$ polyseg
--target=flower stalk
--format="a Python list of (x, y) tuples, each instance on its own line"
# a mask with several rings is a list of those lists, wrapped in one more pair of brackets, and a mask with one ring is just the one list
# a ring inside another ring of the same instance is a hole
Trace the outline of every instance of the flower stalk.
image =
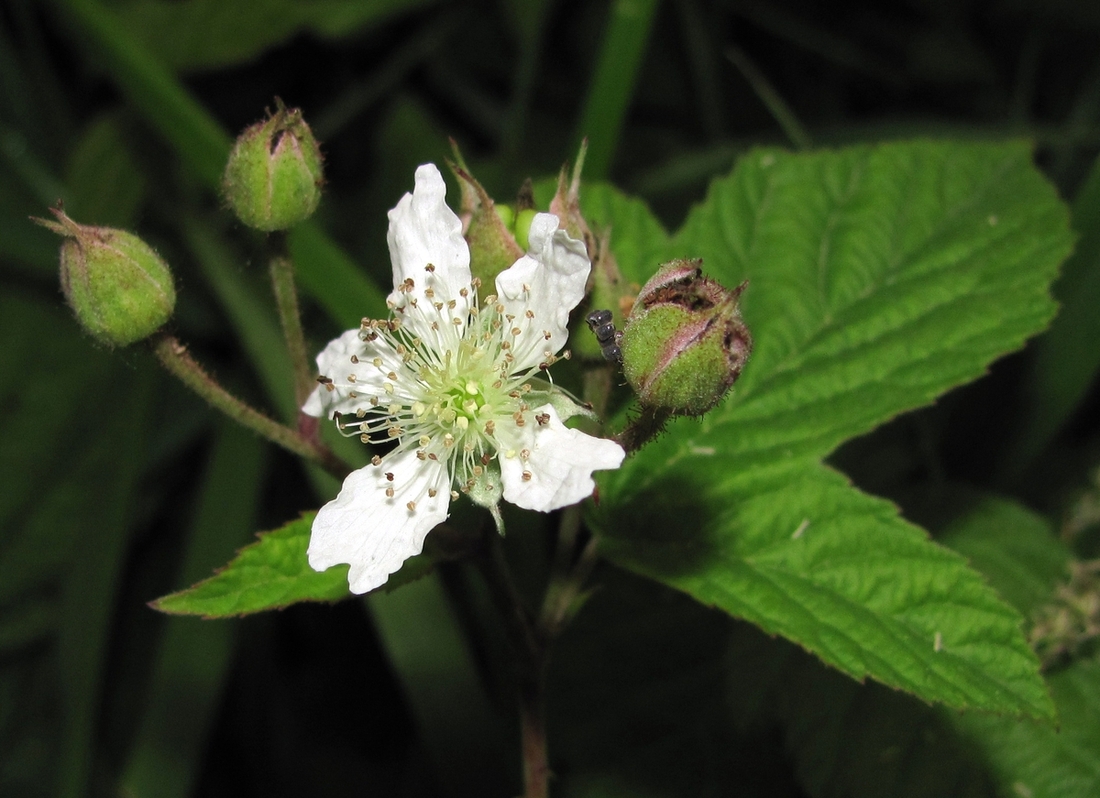
[(278, 313), (293, 371), (295, 401), (300, 408), (313, 390), (315, 383), (303, 331), (296, 285), (294, 264), (289, 254), (285, 232), (279, 231), (271, 234), (270, 245), (272, 252), (269, 263), (269, 270)]
[(160, 332), (150, 340), (150, 345), (157, 358), (166, 369), (214, 407), (232, 419), (285, 449), (319, 465), (336, 478), (343, 479), (352, 469), (327, 447), (275, 421), (231, 394), (203, 369), (176, 337)]

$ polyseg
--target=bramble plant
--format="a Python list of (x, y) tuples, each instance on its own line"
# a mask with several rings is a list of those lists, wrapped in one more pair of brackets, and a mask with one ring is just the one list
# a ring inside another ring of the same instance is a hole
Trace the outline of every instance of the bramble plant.
[[(1100, 354), (1073, 370), (1041, 348), (1013, 415), (997, 412), (1005, 442), (983, 442), (999, 476), (986, 484), (954, 482), (930, 454), (920, 407), (947, 415), (961, 387), (1041, 333), (1065, 342), (1052, 289), (1062, 269), (1087, 296), (1099, 246), (1036, 165), (1031, 141), (923, 138), (822, 148), (748, 147), (670, 227), (642, 200), (606, 181), (610, 145), (593, 134), (555, 177), (523, 165), (501, 172), (433, 139), (433, 158), (401, 158), (365, 206), (389, 210), (340, 218), (362, 241), (362, 268), (324, 233), (329, 193), (350, 202), (322, 139), (334, 116), (313, 119), (280, 101), (232, 144), (105, 8), (62, 2), (104, 49), (119, 82), (190, 168), (180, 203), (164, 201), (162, 227), (126, 214), (86, 217), (78, 194), (34, 222), (61, 237), (60, 282), (76, 328), (46, 302), (0, 297), (0, 326), (43, 331), (33, 342), (12, 335), (11, 365), (49, 364), (39, 379), (7, 382), (13, 428), (34, 430), (33, 452), (62, 471), (13, 468), (8, 517), (27, 515), (26, 533), (0, 553), (8, 595), (62, 593), (64, 613), (26, 616), (25, 628), (58, 623), (65, 712), (56, 776), (45, 777), (33, 746), (0, 770), (0, 789), (37, 794), (172, 794), (602, 795), (1091, 796), (1100, 786), (1100, 582), (1095, 552), (1099, 479), (1073, 495), (1061, 484), (1062, 533), (1011, 489), (1027, 480), (1073, 402), (1050, 421), (1026, 420), (1086, 385)], [(33, 556), (94, 506), (99, 534), (74, 538), (82, 567), (51, 583)], [(806, 134), (740, 52), (731, 54), (797, 144)], [(105, 655), (113, 610), (120, 636), (165, 625), (142, 649)], [(95, 164), (120, 151), (115, 123), (88, 143)], [(1092, 169), (1073, 212), (1100, 208), (1100, 168)], [(137, 518), (159, 533), (130, 544), (120, 531)], [(111, 669), (141, 686), (95, 691)], [(134, 717), (99, 709), (147, 703)], [(281, 758), (316, 762), (307, 777)], [(172, 464), (201, 456), (201, 475)], [(0, 625), (24, 646), (36, 636)], [(96, 729), (108, 730), (111, 743), (98, 753)], [(67, 454), (77, 428), (86, 450)], [(209, 188), (203, 208), (190, 180)]]

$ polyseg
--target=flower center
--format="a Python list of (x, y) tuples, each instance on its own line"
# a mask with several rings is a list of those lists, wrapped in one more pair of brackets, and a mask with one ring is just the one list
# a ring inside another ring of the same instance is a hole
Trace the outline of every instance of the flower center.
[[(537, 352), (537, 343), (546, 339), (534, 329), (535, 317), (530, 310), (518, 318), (492, 295), (479, 305), (476, 281), (460, 291), (461, 303), (440, 301), (428, 290), (424, 292), (429, 301), (410, 299), (394, 308), (396, 316), (386, 321), (364, 319), (358, 336), (364, 342), (363, 360), (352, 357), (353, 363), (370, 367), (349, 377), (349, 398), (363, 397), (353, 420), (344, 415), (338, 423), (345, 434), (358, 435), (364, 443), (397, 442), (393, 452), (415, 450), (418, 460), (444, 462), (455, 486), (467, 493), (498, 456), (526, 458), (530, 453), (521, 446), (514, 452), (506, 444), (518, 437), (514, 432), (530, 424), (541, 425), (549, 418), (534, 413), (526, 400), (532, 389), (531, 381), (559, 359), (550, 351)], [(415, 285), (407, 279), (399, 291), (411, 295)], [(383, 459), (376, 455), (373, 461), (378, 466)]]

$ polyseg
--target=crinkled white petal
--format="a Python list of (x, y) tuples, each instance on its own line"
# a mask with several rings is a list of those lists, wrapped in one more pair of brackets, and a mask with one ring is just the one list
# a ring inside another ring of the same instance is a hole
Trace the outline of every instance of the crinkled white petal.
[[(564, 345), (568, 337), (569, 314), (582, 300), (591, 266), (584, 244), (558, 228), (558, 218), (551, 214), (540, 213), (533, 218), (529, 234), (529, 253), (496, 277), (497, 293), (507, 312), (522, 321), (519, 327), (522, 331), (513, 344), (517, 366), (530, 367), (544, 360), (546, 351), (556, 354)], [(529, 322), (524, 322), (528, 309), (535, 315)]]
[(546, 512), (579, 502), (591, 495), (596, 485), (591, 475), (593, 471), (619, 468), (626, 454), (620, 445), (611, 440), (594, 437), (564, 426), (554, 408), (548, 403), (533, 412), (549, 415), (549, 421), (543, 425), (528, 425), (522, 428), (514, 428), (516, 439), (510, 442), (512, 449), (509, 454), (527, 449), (529, 453), (526, 459), (518, 455), (500, 457), (504, 499), (522, 508)]
[[(420, 553), (426, 536), (431, 529), (446, 519), (449, 502), (450, 478), (444, 464), (417, 460), (415, 451), (409, 450), (386, 457), (380, 466), (367, 466), (354, 472), (347, 477), (338, 496), (322, 507), (314, 521), (307, 554), (310, 566), (319, 572), (340, 563), (350, 563), (349, 584), (352, 593), (364, 593), (380, 586), (410, 557)], [(388, 498), (385, 492), (387, 487), (394, 488), (394, 497)], [(407, 504), (415, 501), (415, 509), (410, 510)], [(429, 487), (437, 494), (428, 498)], [(387, 479), (386, 472), (393, 475), (393, 481)]]
[(381, 336), (370, 342), (363, 342), (357, 329), (347, 331), (329, 343), (316, 359), (319, 374), (330, 381), (319, 386), (310, 394), (301, 411), (311, 416), (331, 418), (334, 413), (353, 414), (359, 409), (366, 406), (370, 396), (391, 396), (402, 397), (402, 389), (406, 384), (408, 367), (390, 344)]
[[(446, 186), (438, 169), (433, 163), (417, 167), (413, 192), (405, 194), (389, 214), (390, 223), (387, 238), (393, 270), (394, 291), (389, 298), (396, 311), (396, 317), (415, 330), (417, 335), (428, 335), (432, 320), (438, 322), (437, 330), (457, 341), (467, 321), (469, 299), (461, 295), (462, 288), (469, 289), (471, 278), (469, 248), (463, 236), (460, 218), (445, 203)], [(413, 298), (422, 312), (406, 312), (402, 309)], [(412, 281), (412, 290), (403, 288), (407, 279)], [(462, 323), (455, 325), (456, 317)]]

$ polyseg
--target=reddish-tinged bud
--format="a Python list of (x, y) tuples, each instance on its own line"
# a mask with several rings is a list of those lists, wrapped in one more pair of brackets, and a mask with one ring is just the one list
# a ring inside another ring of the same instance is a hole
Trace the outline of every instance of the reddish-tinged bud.
[(663, 265), (640, 291), (619, 342), (622, 352), (624, 373), (643, 406), (675, 415), (701, 415), (716, 406), (737, 379), (751, 351), (751, 336), (741, 317), (737, 299), (748, 284), (729, 290), (702, 275), (699, 260), (677, 260)]
[(236, 215), (246, 225), (267, 232), (287, 229), (303, 221), (313, 214), (320, 200), (323, 180), (322, 159), (317, 142), (298, 109), (288, 109), (277, 99), (277, 110), (271, 117), (245, 130), (238, 139), (228, 160), (223, 182), (225, 196)]
[(64, 237), (60, 255), (60, 276), (62, 290), (79, 323), (97, 340), (109, 346), (125, 346), (148, 337), (167, 322), (174, 310), (175, 290), (169, 268), (154, 250), (133, 234), (112, 228), (79, 225), (59, 209), (52, 209), (57, 221), (34, 219), (38, 223)]

